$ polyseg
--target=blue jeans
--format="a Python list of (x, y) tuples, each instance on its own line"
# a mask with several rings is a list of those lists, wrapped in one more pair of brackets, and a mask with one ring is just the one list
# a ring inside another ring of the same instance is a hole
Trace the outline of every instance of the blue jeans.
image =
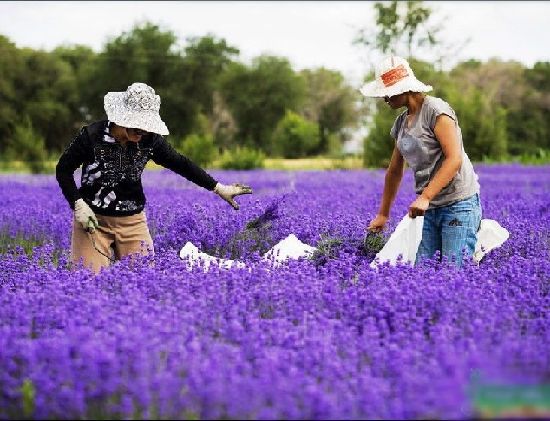
[(454, 260), (457, 266), (461, 267), (463, 263), (463, 249), (470, 256), (474, 254), (477, 238), (476, 234), (480, 226), (482, 214), (479, 193), (468, 198), (445, 206), (430, 209), (425, 212), (421, 242), (416, 255), (416, 262), (432, 257), (438, 250), (441, 255)]

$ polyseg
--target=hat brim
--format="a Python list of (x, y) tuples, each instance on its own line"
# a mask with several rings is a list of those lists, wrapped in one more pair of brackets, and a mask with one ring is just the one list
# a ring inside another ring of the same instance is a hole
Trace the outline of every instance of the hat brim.
[(147, 111), (137, 112), (130, 110), (125, 106), (124, 99), (125, 92), (110, 92), (104, 96), (104, 108), (109, 120), (120, 126), (130, 128), (136, 128), (161, 135), (169, 135), (168, 129), (158, 113), (154, 111)]
[(361, 94), (367, 97), (381, 97), (398, 95), (407, 92), (428, 92), (432, 90), (432, 86), (424, 84), (415, 78), (409, 77), (402, 80), (391, 86), (387, 87), (377, 80), (369, 82), (362, 86), (360, 89)]

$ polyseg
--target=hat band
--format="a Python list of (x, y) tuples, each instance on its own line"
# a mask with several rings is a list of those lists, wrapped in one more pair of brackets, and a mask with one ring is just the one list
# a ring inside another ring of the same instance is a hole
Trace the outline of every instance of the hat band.
[(407, 70), (403, 65), (399, 65), (398, 67), (394, 68), (383, 74), (381, 76), (382, 81), (385, 87), (391, 86), (403, 79), (407, 77), (409, 74)]

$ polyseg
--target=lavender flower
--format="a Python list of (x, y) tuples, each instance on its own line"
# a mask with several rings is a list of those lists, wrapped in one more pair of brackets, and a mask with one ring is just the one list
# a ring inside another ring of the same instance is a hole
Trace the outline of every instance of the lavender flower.
[[(211, 193), (167, 171), (145, 172), (143, 176), (148, 203), (146, 211), (157, 252), (155, 256), (118, 262), (95, 276), (85, 269), (70, 270), (67, 266), (72, 214), (52, 176), (0, 175), (0, 383), (0, 419), (145, 418), (149, 419), (224, 418), (254, 419), (471, 418), (489, 413), (481, 398), (499, 386), (543, 393), (550, 380), (550, 205), (550, 172), (548, 168), (515, 165), (479, 166), (475, 168), (480, 177), (483, 218), (495, 219), (510, 232), (510, 239), (485, 257), (479, 266), (467, 263), (463, 269), (431, 259), (418, 266), (381, 264), (376, 272), (368, 266), (373, 256), (362, 248), (366, 225), (375, 216), (383, 185), (383, 171), (317, 171), (290, 173), (281, 171), (215, 172), (215, 176), (253, 185), (255, 194), (240, 198), (241, 210), (235, 213)], [(292, 261), (275, 269), (258, 258), (258, 245), (274, 244), (292, 233), (307, 244), (318, 245), (322, 235), (342, 240), (322, 265), (307, 259)], [(225, 247), (242, 232), (253, 231), (257, 238), (239, 241), (235, 250), (251, 269), (186, 270), (177, 252), (189, 240), (203, 251)], [(414, 197), (411, 172), (407, 171), (393, 207), (387, 235), (396, 225)]]

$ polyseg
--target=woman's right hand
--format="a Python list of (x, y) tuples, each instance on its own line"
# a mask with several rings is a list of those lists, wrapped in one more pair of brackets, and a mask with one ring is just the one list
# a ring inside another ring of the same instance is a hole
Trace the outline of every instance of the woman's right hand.
[(92, 234), (99, 225), (96, 215), (94, 213), (87, 203), (81, 198), (76, 200), (74, 208), (74, 214), (76, 221), (80, 223), (85, 230)]
[(375, 218), (371, 221), (367, 229), (368, 230), (374, 232), (380, 232), (384, 227), (388, 220), (388, 217), (380, 214), (377, 214)]

